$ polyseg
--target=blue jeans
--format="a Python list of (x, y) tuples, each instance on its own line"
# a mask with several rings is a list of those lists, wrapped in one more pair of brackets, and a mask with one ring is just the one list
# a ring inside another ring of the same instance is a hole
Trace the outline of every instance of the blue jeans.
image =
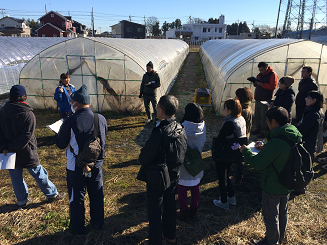
[[(44, 193), (47, 198), (51, 198), (56, 196), (58, 194), (57, 190), (55, 186), (48, 178), (48, 174), (46, 170), (40, 164), (36, 167), (32, 168), (26, 168), (33, 177), (37, 183), (42, 192)], [(9, 169), (9, 172), (11, 179), (15, 195), (17, 199), (17, 204), (20, 206), (26, 204), (28, 201), (28, 188), (23, 178), (23, 168), (17, 168), (15, 169)]]

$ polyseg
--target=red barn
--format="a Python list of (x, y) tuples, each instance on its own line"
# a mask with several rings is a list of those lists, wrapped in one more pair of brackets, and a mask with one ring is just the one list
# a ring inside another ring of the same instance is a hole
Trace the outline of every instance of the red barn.
[(46, 14), (40, 18), (39, 18), (41, 28), (37, 29), (38, 37), (75, 37), (76, 35), (76, 30), (74, 26), (73, 28), (72, 22), (73, 22), (72, 18), (69, 19), (62, 15), (56, 12), (52, 11), (51, 11)]

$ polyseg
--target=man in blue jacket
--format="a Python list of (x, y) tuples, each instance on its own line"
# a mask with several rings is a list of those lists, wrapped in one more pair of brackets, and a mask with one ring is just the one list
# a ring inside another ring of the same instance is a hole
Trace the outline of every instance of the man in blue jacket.
[(56, 89), (54, 96), (54, 98), (57, 102), (60, 112), (60, 117), (64, 119), (72, 115), (73, 113), (71, 109), (71, 105), (70, 98), (71, 94), (76, 91), (74, 85), (70, 84), (70, 78), (69, 74), (63, 72), (60, 76), (61, 81), (60, 81), (59, 85)]
[(66, 152), (67, 160), (67, 184), (70, 202), (70, 228), (74, 234), (84, 234), (85, 230), (84, 225), (85, 214), (84, 201), (84, 197), (87, 189), (90, 201), (90, 209), (91, 223), (97, 230), (102, 230), (104, 222), (104, 206), (103, 183), (102, 166), (105, 155), (105, 149), (107, 129), (107, 121), (102, 115), (98, 115), (99, 120), (98, 133), (98, 137), (100, 138), (101, 152), (90, 173), (85, 173), (85, 170), (75, 165), (75, 158), (93, 133), (94, 131), (94, 114), (89, 107), (90, 101), (90, 97), (87, 90), (87, 85), (84, 84), (80, 89), (72, 93), (71, 98), (71, 103), (75, 113), (63, 122), (56, 140), (56, 145), (61, 149), (67, 148)]

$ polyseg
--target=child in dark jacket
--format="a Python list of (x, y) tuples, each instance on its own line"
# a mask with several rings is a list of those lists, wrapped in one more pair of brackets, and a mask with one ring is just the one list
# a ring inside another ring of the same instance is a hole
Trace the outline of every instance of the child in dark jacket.
[(292, 86), (294, 82), (294, 78), (290, 76), (283, 76), (279, 81), (279, 88), (276, 93), (275, 96), (276, 96), (275, 100), (270, 103), (271, 108), (272, 107), (282, 107), (284, 108), (289, 112), (290, 124), (292, 120), (292, 116), (291, 114), (292, 108), (295, 98), (295, 92)]

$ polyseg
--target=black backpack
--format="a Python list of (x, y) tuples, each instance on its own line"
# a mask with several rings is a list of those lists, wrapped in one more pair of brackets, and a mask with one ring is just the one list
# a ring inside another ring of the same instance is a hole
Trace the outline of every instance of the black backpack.
[(284, 136), (275, 137), (281, 139), (287, 142), (291, 147), (291, 152), (290, 157), (287, 162), (283, 170), (279, 174), (273, 163), (272, 166), (278, 177), (279, 182), (285, 187), (289, 190), (298, 189), (302, 189), (306, 187), (312, 179), (314, 175), (314, 172), (312, 167), (312, 163), (311, 156), (303, 146), (302, 144), (293, 142)]
[(83, 146), (79, 151), (78, 155), (75, 154), (74, 151), (70, 145), (70, 151), (74, 154), (75, 158), (75, 165), (80, 168), (85, 168), (83, 167), (87, 166), (91, 168), (93, 167), (95, 162), (98, 158), (101, 152), (101, 148), (100, 139), (98, 136), (99, 122), (98, 114), (94, 112), (94, 130), (93, 134), (89, 137)]

